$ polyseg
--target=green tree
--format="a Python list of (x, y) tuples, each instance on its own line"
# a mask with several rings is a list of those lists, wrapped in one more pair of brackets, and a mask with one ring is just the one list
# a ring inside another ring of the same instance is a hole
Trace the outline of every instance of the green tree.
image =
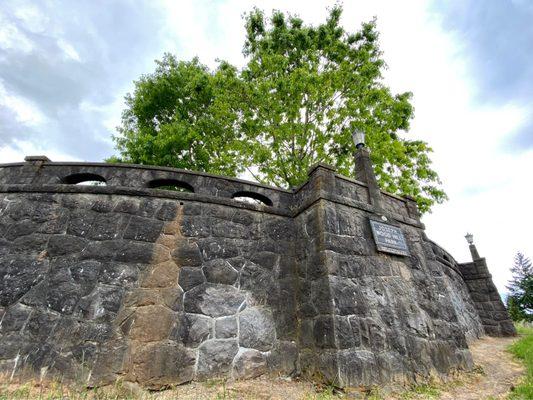
[(342, 9), (337, 6), (332, 8), (326, 21), (316, 26), (307, 25), (298, 17), (275, 10), (269, 18), (256, 8), (245, 16), (246, 36), (244, 47), (245, 65), (240, 71), (223, 61), (213, 73), (195, 59), (192, 63), (179, 62), (168, 54), (159, 62), (156, 73), (142, 77), (136, 84), (134, 94), (128, 96), (122, 123), (116, 142), (122, 159), (130, 162), (158, 164), (235, 175), (247, 168), (260, 182), (286, 187), (299, 185), (306, 180), (308, 168), (319, 161), (334, 165), (344, 175), (353, 176), (353, 155), (356, 149), (350, 137), (354, 129), (364, 130), (377, 177), (382, 188), (390, 192), (415, 197), (422, 212), (428, 211), (435, 202), (441, 202), (447, 197), (439, 186), (439, 178), (431, 166), (429, 155), (431, 149), (424, 141), (403, 139), (413, 115), (410, 93), (393, 94), (382, 81), (382, 71), (386, 66), (381, 54), (375, 20), (364, 24), (356, 33), (346, 32), (340, 24)]
[(513, 320), (533, 320), (533, 268), (530, 260), (521, 253), (519, 251), (515, 257), (513, 267), (510, 269), (513, 275), (507, 287), (510, 293), (508, 297), (507, 303), (510, 314)]
[(115, 137), (117, 148), (120, 152), (120, 157), (110, 157), (109, 162), (126, 162), (168, 166), (234, 176), (243, 171), (246, 162), (241, 155), (238, 124), (241, 100), (237, 98), (242, 88), (242, 83), (235, 68), (227, 63), (222, 62), (216, 70), (212, 72), (196, 58), (190, 62), (178, 61), (173, 55), (165, 54), (162, 60), (157, 62), (156, 71), (152, 74), (142, 76), (135, 84), (134, 92), (126, 96), (126, 108), (122, 116), (122, 125), (119, 129), (119, 135)]

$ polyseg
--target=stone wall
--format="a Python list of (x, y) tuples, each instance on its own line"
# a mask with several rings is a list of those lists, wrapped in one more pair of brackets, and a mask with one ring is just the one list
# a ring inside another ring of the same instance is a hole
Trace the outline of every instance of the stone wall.
[(486, 334), (493, 336), (508, 336), (516, 334), (514, 325), (493, 282), (487, 266), (485, 258), (480, 258), (474, 245), (470, 245), (470, 249), (474, 260), (473, 262), (460, 264), (460, 268), (462, 273), (463, 278), (469, 290), (471, 298), (476, 308)]
[[(476, 301), (472, 300), (458, 264), (446, 252), (426, 238), (413, 200), (383, 193), (383, 213), (390, 223), (403, 229), (412, 255), (405, 257), (376, 252), (368, 220), (379, 217), (365, 183), (339, 176), (328, 166), (319, 166), (311, 171), (309, 181), (292, 192), (240, 180), (166, 168), (82, 163), (53, 163), (37, 158), (25, 163), (0, 165), (0, 369), (13, 374), (23, 370), (46, 371), (86, 380), (91, 384), (106, 384), (120, 378), (152, 388), (218, 377), (248, 378), (269, 372), (315, 376), (344, 386), (413, 380), (417, 376), (445, 373), (451, 368), (471, 368), (468, 343), (484, 333)], [(82, 179), (106, 182), (106, 186), (76, 186)], [(239, 202), (235, 198), (244, 195), (262, 203)], [(171, 185), (179, 186), (188, 192), (160, 190)]]

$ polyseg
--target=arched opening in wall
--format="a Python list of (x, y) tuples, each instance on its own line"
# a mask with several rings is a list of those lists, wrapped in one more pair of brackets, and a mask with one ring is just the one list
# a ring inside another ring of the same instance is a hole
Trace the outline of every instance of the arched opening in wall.
[(173, 191), (194, 193), (194, 188), (189, 184), (185, 182), (174, 179), (154, 179), (156, 180), (149, 181), (146, 186), (153, 189), (168, 190)]
[(253, 192), (244, 191), (240, 191), (233, 194), (232, 197), (235, 200), (246, 203), (250, 204), (261, 205), (273, 206), (273, 202), (267, 197), (261, 194)]
[(99, 175), (90, 173), (75, 173), (63, 178), (60, 182), (64, 184), (69, 184), (89, 186), (106, 186), (106, 179)]

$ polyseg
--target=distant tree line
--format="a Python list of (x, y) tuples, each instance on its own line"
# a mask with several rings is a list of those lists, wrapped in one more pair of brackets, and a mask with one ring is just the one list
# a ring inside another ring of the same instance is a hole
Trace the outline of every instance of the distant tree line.
[(513, 276), (507, 287), (509, 294), (507, 298), (507, 307), (510, 315), (513, 321), (533, 321), (533, 269), (532, 264), (529, 258), (525, 257), (522, 253), (518, 252), (515, 257), (514, 264), (511, 269)]

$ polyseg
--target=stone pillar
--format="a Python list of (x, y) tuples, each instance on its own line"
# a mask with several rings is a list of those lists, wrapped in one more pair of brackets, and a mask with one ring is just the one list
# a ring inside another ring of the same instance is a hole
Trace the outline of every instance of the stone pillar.
[(485, 259), (479, 256), (478, 250), (474, 244), (470, 244), (469, 247), (472, 257), (473, 262), (467, 263), (459, 264), (463, 278), (467, 286), (483, 325), (486, 334), (490, 336), (516, 336), (516, 331), (514, 325), (494, 284)]
[(470, 244), (469, 247), (473, 262), (474, 261), (482, 258), (479, 255), (478, 251), (475, 245), (474, 244)]
[(383, 213), (383, 208), (382, 204), (381, 191), (374, 173), (369, 151), (366, 147), (357, 148), (355, 155), (355, 171), (356, 179), (365, 183), (366, 183), (368, 189), (370, 202), (374, 207), (376, 213), (381, 214)]
[(40, 172), (42, 166), (46, 163), (51, 161), (49, 158), (43, 155), (38, 155), (36, 156), (26, 156), (24, 160), (25, 164), (22, 170), (21, 178), (23, 182), (29, 184), (34, 183), (37, 179), (38, 175)]

